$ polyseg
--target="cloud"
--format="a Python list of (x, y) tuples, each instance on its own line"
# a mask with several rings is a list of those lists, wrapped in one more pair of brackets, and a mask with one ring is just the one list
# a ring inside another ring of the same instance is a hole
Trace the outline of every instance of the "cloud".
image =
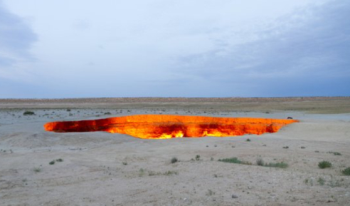
[[(223, 85), (222, 89), (226, 91), (227, 96), (239, 94), (241, 90), (246, 90), (248, 95), (262, 96), (317, 95), (350, 95), (350, 91), (343, 88), (350, 88), (350, 62), (348, 58), (350, 54), (350, 20), (347, 16), (350, 12), (350, 2), (335, 0), (322, 5), (301, 9), (289, 15), (277, 20), (263, 29), (254, 33), (255, 40), (234, 46), (229, 43), (230, 39), (217, 45), (216, 49), (206, 53), (184, 56), (180, 58), (174, 70), (175, 73), (184, 73), (203, 80)], [(231, 87), (238, 84), (243, 85), (249, 85), (249, 89), (243, 87)]]
[(5, 69), (11, 69), (11, 65), (12, 66), (19, 62), (33, 60), (33, 58), (29, 51), (33, 43), (37, 40), (37, 36), (27, 24), (18, 16), (8, 11), (0, 0), (0, 71), (4, 72)]

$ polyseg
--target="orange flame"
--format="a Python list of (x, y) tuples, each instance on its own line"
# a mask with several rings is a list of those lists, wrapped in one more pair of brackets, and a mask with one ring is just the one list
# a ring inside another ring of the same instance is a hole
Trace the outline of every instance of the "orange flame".
[(284, 126), (298, 121), (299, 120), (287, 119), (248, 118), (236, 118), (216, 117), (194, 116), (167, 115), (134, 115), (130, 116), (126, 116), (92, 120), (72, 121), (52, 122), (46, 123), (44, 127), (46, 131), (61, 132), (84, 132), (103, 131), (113, 133), (127, 134), (138, 138), (147, 139), (163, 139), (191, 137), (217, 136), (215, 137), (235, 136), (247, 134), (254, 134), (259, 135), (267, 132), (274, 133)]

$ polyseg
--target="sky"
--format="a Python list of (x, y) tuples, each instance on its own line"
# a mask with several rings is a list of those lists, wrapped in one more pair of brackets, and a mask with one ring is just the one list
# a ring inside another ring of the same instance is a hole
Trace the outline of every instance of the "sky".
[(295, 0), (291, 1), (271, 0), (142, 0), (131, 0), (127, 1), (113, 0), (88, 1), (82, 0), (0, 0), (0, 98), (70, 98), (93, 97), (281, 97), (304, 96), (350, 96), (350, 1), (338, 0)]

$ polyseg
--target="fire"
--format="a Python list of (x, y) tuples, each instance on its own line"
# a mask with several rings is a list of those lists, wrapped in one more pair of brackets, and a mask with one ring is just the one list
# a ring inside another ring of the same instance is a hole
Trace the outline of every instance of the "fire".
[(259, 135), (267, 132), (272, 133), (279, 131), (279, 129), (288, 124), (298, 122), (298, 120), (288, 119), (247, 118), (236, 118), (216, 117), (194, 116), (168, 115), (133, 115), (131, 116), (126, 116), (92, 120), (72, 121), (52, 122), (46, 123), (44, 127), (46, 131), (59, 132), (84, 132), (103, 131), (111, 133), (116, 133), (125, 134), (144, 139), (164, 139), (190, 137), (196, 137), (213, 136), (217, 137), (236, 136), (247, 134), (254, 134)]

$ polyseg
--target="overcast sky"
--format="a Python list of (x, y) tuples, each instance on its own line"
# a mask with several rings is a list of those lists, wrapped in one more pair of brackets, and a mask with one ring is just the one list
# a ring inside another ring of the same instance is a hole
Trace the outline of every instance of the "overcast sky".
[(291, 1), (271, 0), (132, 0), (127, 1), (111, 0), (88, 1), (84, 0), (0, 0), (0, 98), (61, 98), (84, 97), (264, 97), (303, 96), (350, 96), (350, 1), (338, 0), (295, 0)]

